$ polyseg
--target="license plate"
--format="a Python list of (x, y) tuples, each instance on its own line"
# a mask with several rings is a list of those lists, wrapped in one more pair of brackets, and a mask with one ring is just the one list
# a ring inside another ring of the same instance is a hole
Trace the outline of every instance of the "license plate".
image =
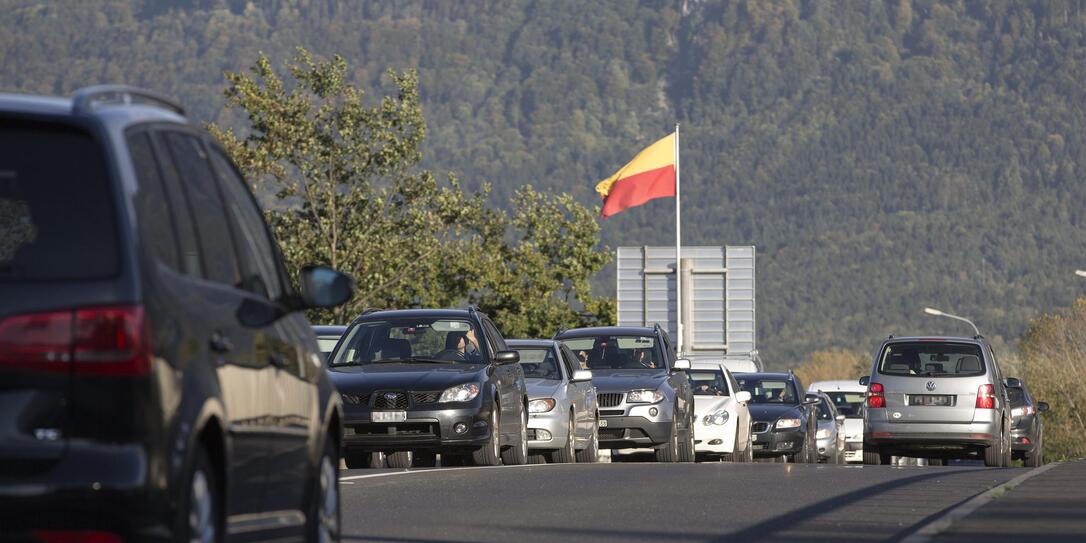
[(406, 420), (406, 412), (401, 410), (402, 411), (373, 411), (371, 414), (371, 421), (375, 423), (383, 423), (402, 422)]
[(751, 436), (752, 441), (757, 441), (759, 440), (759, 436), (756, 434), (755, 434)]
[(949, 395), (908, 395), (908, 404), (911, 406), (953, 406), (955, 396)]
[(599, 422), (599, 427), (607, 427), (608, 425), (608, 421), (605, 419), (600, 419)]

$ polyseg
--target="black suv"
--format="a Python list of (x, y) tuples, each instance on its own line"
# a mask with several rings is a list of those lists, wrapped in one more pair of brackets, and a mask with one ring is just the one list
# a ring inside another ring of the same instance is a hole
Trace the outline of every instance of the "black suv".
[(569, 347), (593, 373), (592, 383), (596, 386), (599, 411), (599, 447), (606, 449), (655, 449), (656, 459), (661, 462), (694, 462), (694, 403), (692, 386), (685, 370), (690, 369), (690, 361), (676, 358), (675, 349), (666, 331), (656, 327), (604, 327), (572, 329), (560, 332), (554, 338)]
[(478, 465), (519, 464), (527, 463), (527, 391), (518, 352), (509, 348), (494, 323), (485, 315), (471, 308), (464, 310), (442, 310), (430, 309), (375, 311), (364, 314), (352, 323), (330, 356), (328, 371), (344, 399), (344, 457), (349, 468), (369, 468), (375, 452), (385, 453), (390, 467), (433, 466), (439, 452), (443, 466), (470, 461)]
[(303, 271), (300, 292), (290, 285), (277, 247), (246, 184), (224, 152), (171, 101), (145, 91), (123, 87), (97, 87), (79, 91), (72, 99), (0, 94), (0, 407), (0, 538), (37, 541), (220, 541), (227, 535), (260, 540), (286, 537), (338, 539), (338, 468), (341, 407), (322, 366), (314, 335), (300, 309), (343, 303), (353, 291), (351, 278), (324, 267)]
[(818, 394), (804, 394), (805, 388), (797, 377), (790, 371), (786, 373), (742, 373), (734, 375), (740, 387), (752, 395), (748, 406), (752, 423), (752, 441), (755, 457), (782, 457), (792, 462), (805, 463), (815, 463), (819, 460), (816, 440), (817, 430), (817, 415), (814, 408), (822, 401)]

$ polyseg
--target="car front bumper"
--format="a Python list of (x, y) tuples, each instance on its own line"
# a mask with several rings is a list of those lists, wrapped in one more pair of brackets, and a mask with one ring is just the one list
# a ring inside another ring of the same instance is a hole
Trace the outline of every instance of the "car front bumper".
[(697, 420), (694, 427), (695, 439), (695, 453), (728, 454), (734, 453), (736, 437), (736, 424), (734, 420), (730, 420), (722, 425), (704, 424), (702, 420)]
[(545, 413), (530, 413), (528, 421), (528, 444), (529, 450), (559, 450), (568, 443), (569, 424), (568, 411), (562, 410), (556, 407), (549, 412)]
[[(406, 410), (406, 421), (390, 423), (372, 423), (372, 413), (369, 406), (344, 404), (343, 439), (345, 449), (353, 451), (368, 451), (391, 452), (413, 450), (433, 450), (476, 449), (488, 443), (492, 430), (490, 420), (492, 408), (478, 400), (454, 407), (417, 407)], [(462, 423), (467, 431), (457, 433), (456, 426)]]
[(765, 432), (752, 434), (752, 443), (754, 456), (760, 457), (786, 455), (798, 453), (802, 450), (805, 438), (804, 432), (798, 429), (780, 430), (771, 430)]
[(846, 462), (863, 462), (863, 441), (852, 440), (854, 441), (846, 441), (844, 457)]

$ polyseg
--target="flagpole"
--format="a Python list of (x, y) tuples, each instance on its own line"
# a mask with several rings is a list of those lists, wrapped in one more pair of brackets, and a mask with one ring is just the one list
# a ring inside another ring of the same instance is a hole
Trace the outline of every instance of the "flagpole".
[(679, 123), (675, 124), (675, 189), (676, 255), (675, 273), (676, 277), (676, 335), (677, 355), (682, 356), (684, 351), (682, 314), (681, 251), (681, 219), (680, 196), (680, 160)]

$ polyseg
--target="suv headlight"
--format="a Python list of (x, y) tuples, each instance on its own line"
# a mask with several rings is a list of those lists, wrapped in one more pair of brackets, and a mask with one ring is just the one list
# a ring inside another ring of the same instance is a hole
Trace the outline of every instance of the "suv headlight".
[(730, 413), (726, 410), (723, 410), (707, 415), (703, 419), (703, 425), (723, 425), (727, 423), (730, 418)]
[(798, 428), (801, 424), (801, 420), (797, 418), (782, 418), (777, 421), (775, 427), (777, 429)]
[(556, 401), (552, 398), (546, 398), (542, 399), (529, 400), (528, 407), (529, 413), (545, 413), (550, 411), (556, 406)]
[(627, 403), (657, 403), (663, 400), (663, 394), (655, 390), (635, 390), (627, 393)]
[(445, 389), (439, 399), (439, 403), (452, 402), (467, 402), (476, 398), (480, 391), (479, 385), (475, 383), (467, 383)]
[(816, 439), (825, 439), (830, 437), (830, 433), (831, 433), (829, 429), (821, 429), (816, 432)]

